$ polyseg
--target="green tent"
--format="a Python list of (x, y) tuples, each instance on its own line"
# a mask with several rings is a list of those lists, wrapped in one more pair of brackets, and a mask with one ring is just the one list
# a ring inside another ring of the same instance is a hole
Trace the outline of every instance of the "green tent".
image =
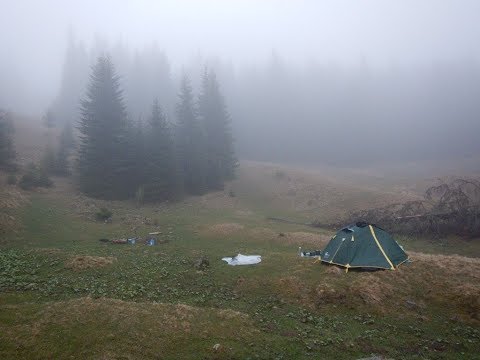
[(358, 222), (339, 231), (331, 240), (322, 252), (321, 261), (327, 263), (334, 264), (348, 268), (372, 268), (389, 269), (393, 270), (408, 259), (408, 255), (404, 251), (400, 245), (384, 230), (372, 224), (368, 224), (363, 222)]

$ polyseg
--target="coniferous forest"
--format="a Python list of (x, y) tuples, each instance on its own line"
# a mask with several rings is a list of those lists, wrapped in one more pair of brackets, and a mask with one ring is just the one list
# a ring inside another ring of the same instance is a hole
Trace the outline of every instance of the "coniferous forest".
[[(110, 199), (122, 199), (135, 197), (139, 201), (144, 202), (170, 200), (186, 195), (200, 195), (212, 190), (223, 189), (225, 181), (233, 178), (236, 161), (233, 148), (233, 140), (230, 130), (230, 118), (214, 72), (205, 68), (199, 96), (194, 95), (189, 79), (186, 75), (182, 78), (176, 108), (176, 118), (171, 120), (167, 118), (162, 108), (160, 99), (151, 99), (151, 113), (146, 121), (130, 119), (126, 108), (124, 96), (115, 67), (110, 57), (101, 55), (92, 67), (90, 78), (85, 97), (81, 102), (81, 116), (78, 125), (79, 134), (78, 154), (74, 168), (80, 190), (91, 197)], [(63, 155), (65, 146), (60, 146), (58, 152)]]

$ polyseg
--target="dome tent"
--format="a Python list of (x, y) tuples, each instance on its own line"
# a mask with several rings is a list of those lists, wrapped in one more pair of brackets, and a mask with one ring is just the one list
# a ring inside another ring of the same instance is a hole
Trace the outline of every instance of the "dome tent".
[(397, 242), (385, 231), (375, 225), (362, 222), (358, 222), (342, 229), (332, 238), (322, 253), (321, 261), (327, 263), (334, 264), (348, 268), (369, 268), (388, 269), (395, 270), (399, 265), (408, 260), (408, 256)]

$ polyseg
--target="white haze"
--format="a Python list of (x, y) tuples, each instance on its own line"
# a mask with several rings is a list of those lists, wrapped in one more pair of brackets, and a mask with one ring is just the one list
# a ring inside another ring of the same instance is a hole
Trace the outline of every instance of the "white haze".
[[(114, 0), (46, 0), (42, 1), (2, 0), (0, 7), (0, 107), (40, 118), (43, 112), (56, 101), (56, 107), (76, 108), (79, 79), (76, 88), (62, 87), (61, 75), (70, 31), (88, 54), (84, 56), (91, 63), (100, 51), (110, 52), (124, 81), (127, 106), (132, 118), (144, 117), (154, 96), (158, 96), (172, 119), (179, 74), (185, 70), (196, 83), (204, 64), (210, 64), (218, 73), (232, 117), (234, 134), (240, 156), (260, 160), (315, 161), (322, 157), (333, 163), (358, 161), (369, 157), (383, 160), (471, 156), (480, 153), (480, 146), (476, 135), (480, 130), (480, 0), (289, 0), (209, 0), (136, 1)], [(161, 84), (158, 89), (147, 71), (138, 71), (161, 63)], [(364, 141), (374, 133), (376, 141)], [(346, 141), (351, 135), (362, 141)], [(338, 138), (346, 140), (338, 149)]]
[(1, 94), (2, 106), (15, 107), (23, 103), (26, 110), (40, 110), (55, 93), (59, 84), (60, 71), (67, 40), (66, 31), (71, 26), (78, 37), (90, 44), (100, 37), (112, 42), (121, 41), (132, 47), (140, 48), (155, 41), (165, 50), (174, 65), (179, 66), (192, 55), (199, 52), (207, 56), (215, 55), (230, 60), (235, 64), (264, 62), (273, 49), (290, 61), (301, 64), (315, 59), (322, 62), (353, 64), (363, 60), (372, 65), (386, 66), (448, 60), (478, 59), (480, 50), (480, 2), (475, 0), (333, 0), (329, 1), (275, 0), (252, 1), (244, 0), (190, 0), (157, 1), (153, 0), (86, 0), (82, 1), (62, 0), (2, 0), (0, 11), (0, 40), (2, 51), (0, 58), (0, 74), (3, 82), (12, 83), (12, 89)]

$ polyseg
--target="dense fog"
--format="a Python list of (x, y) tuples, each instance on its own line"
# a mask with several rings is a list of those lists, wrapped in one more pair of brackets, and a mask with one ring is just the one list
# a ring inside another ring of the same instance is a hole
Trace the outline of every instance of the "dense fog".
[(148, 1), (51, 1), (5, 1), (0, 12), (2, 52), (0, 59), (0, 107), (39, 120), (49, 109), (59, 122), (77, 122), (79, 105), (89, 79), (90, 68), (98, 56), (108, 54), (116, 67), (130, 119), (144, 121), (148, 116), (154, 97), (158, 99), (170, 122), (175, 122), (174, 112), (181, 76), (188, 74), (196, 91), (206, 66), (215, 71), (230, 114), (238, 157), (244, 159), (354, 165), (374, 161), (465, 158), (479, 155), (480, 104), (480, 3), (473, 1)]

